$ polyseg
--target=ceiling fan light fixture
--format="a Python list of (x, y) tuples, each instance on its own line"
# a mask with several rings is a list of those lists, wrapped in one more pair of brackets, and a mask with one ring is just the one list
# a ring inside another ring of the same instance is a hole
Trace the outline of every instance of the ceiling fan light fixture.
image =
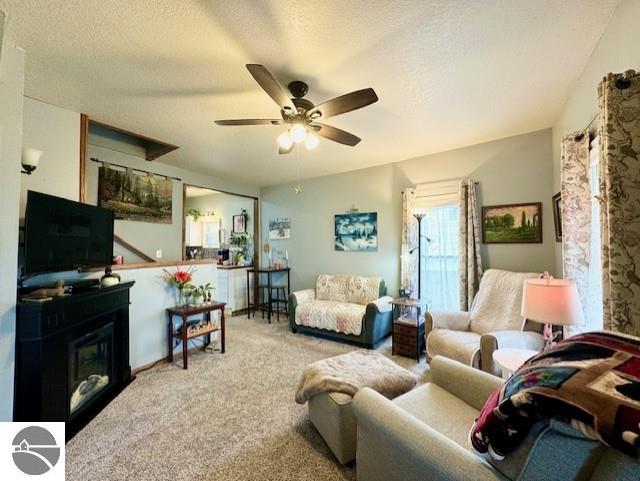
[(316, 148), (317, 147), (319, 143), (319, 139), (314, 133), (310, 132), (308, 132), (305, 139), (305, 146), (306, 146), (308, 150), (312, 150)]
[(307, 130), (303, 125), (299, 124), (294, 124), (290, 130), (290, 137), (292, 141), (296, 143), (300, 143), (304, 141), (307, 135)]
[(281, 148), (285, 150), (289, 150), (293, 145), (293, 141), (289, 132), (290, 131), (286, 131), (279, 136), (278, 135), (277, 142)]

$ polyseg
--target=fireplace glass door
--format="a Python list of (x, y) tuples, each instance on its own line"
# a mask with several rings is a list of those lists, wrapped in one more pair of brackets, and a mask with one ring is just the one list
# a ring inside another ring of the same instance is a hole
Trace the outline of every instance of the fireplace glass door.
[(103, 327), (70, 342), (68, 354), (69, 402), (69, 415), (71, 416), (82, 408), (89, 405), (110, 387), (114, 382), (114, 325), (111, 323)]

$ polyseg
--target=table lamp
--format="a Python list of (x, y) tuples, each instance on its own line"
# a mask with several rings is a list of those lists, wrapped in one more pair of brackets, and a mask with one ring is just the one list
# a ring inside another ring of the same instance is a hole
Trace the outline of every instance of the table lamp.
[(556, 336), (553, 332), (552, 325), (580, 325), (585, 323), (576, 284), (572, 280), (554, 279), (547, 271), (540, 279), (526, 279), (524, 283), (521, 312), (522, 317), (544, 324), (545, 349), (554, 345)]

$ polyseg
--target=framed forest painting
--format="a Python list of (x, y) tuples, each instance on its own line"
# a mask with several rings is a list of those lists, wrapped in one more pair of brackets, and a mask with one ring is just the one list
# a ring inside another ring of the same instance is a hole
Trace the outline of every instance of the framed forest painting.
[(542, 243), (542, 202), (536, 203), (529, 203), (486, 206), (482, 207), (482, 221), (483, 243)]
[(98, 205), (114, 211), (115, 219), (144, 222), (172, 224), (172, 181), (167, 178), (144, 174), (139, 174), (131, 170), (118, 170), (103, 166), (99, 170), (98, 197)]

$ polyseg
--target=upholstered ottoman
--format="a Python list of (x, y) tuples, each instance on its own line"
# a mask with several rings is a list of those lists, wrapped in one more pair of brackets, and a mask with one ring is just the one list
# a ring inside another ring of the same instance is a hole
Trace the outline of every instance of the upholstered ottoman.
[(356, 422), (352, 409), (352, 398), (359, 389), (366, 387), (373, 389), (390, 399), (394, 398), (412, 389), (418, 383), (415, 375), (377, 352), (361, 350), (315, 362), (305, 367), (301, 376), (296, 395), (296, 402), (303, 404), (308, 401), (309, 416), (311, 421), (340, 463), (345, 464), (354, 460), (356, 452)]
[(349, 463), (355, 459), (356, 451), (356, 421), (352, 411), (352, 396), (342, 393), (331, 392), (318, 394), (310, 399), (308, 403), (309, 417), (312, 423), (341, 464)]

